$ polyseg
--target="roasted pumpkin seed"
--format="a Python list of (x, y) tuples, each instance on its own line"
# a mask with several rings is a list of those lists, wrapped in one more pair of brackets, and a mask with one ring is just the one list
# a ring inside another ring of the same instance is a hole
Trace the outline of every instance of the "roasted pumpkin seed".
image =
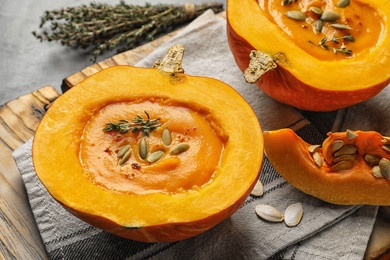
[(301, 203), (295, 203), (287, 207), (284, 213), (284, 220), (285, 224), (289, 227), (291, 227), (295, 226), (299, 224), (302, 218), (303, 214), (303, 207)]
[(386, 159), (387, 158), (382, 158), (379, 163), (380, 172), (386, 179), (390, 180), (390, 160)]
[(346, 134), (347, 138), (350, 140), (354, 139), (358, 136), (354, 131), (347, 129)]
[(152, 163), (156, 162), (162, 158), (165, 154), (166, 153), (162, 150), (158, 150), (152, 153), (147, 157), (147, 161), (150, 163)]
[(335, 22), (338, 18), (339, 20), (340, 15), (337, 13), (333, 11), (326, 11), (321, 14), (320, 18), (322, 21), (331, 22)]
[(169, 129), (168, 128), (167, 126), (163, 131), (162, 134), (162, 141), (165, 146), (169, 146), (171, 143), (171, 134)]
[(301, 21), (305, 20), (307, 18), (306, 14), (298, 10), (290, 10), (285, 13), (285, 15), (291, 19)]
[(316, 14), (321, 15), (323, 12), (324, 11), (320, 8), (315, 6), (313, 6), (309, 8), (310, 11)]
[(118, 163), (119, 166), (122, 166), (123, 165), (129, 160), (132, 153), (132, 150), (130, 149), (129, 148), (121, 158)]
[(340, 140), (337, 140), (333, 142), (332, 145), (332, 153), (335, 153), (336, 152), (344, 146), (344, 141)]
[(322, 20), (316, 20), (315, 23), (315, 29), (317, 33), (323, 32), (322, 31), (323, 27), (323, 23)]
[(380, 169), (379, 165), (377, 165), (373, 167), (371, 171), (372, 175), (377, 178), (383, 178), (383, 176), (380, 170)]
[(261, 218), (268, 221), (273, 222), (282, 222), (284, 218), (282, 214), (275, 208), (271, 206), (263, 204), (259, 204), (261, 205), (257, 205), (255, 209), (257, 215)]
[(264, 188), (262, 182), (259, 180), (258, 180), (255, 185), (251, 193), (251, 195), (256, 196), (262, 196), (264, 192)]
[(139, 143), (139, 152), (140, 158), (144, 160), (145, 159), (147, 158), (148, 152), (148, 146), (146, 141), (145, 138), (142, 138)]
[(121, 147), (119, 151), (118, 152), (117, 157), (120, 158), (124, 156), (126, 152), (130, 149), (130, 145), (126, 145), (122, 147)]
[(331, 24), (332, 27), (338, 29), (343, 29), (348, 30), (353, 29), (347, 25), (343, 24), (335, 23), (336, 24)]
[(332, 155), (335, 157), (337, 157), (343, 155), (351, 155), (356, 154), (357, 149), (356, 148), (355, 146), (351, 145), (346, 145), (344, 146)]
[(354, 164), (354, 161), (341, 161), (337, 163), (332, 166), (331, 169), (336, 172), (344, 170), (348, 170), (352, 168), (353, 168)]
[(171, 149), (170, 154), (177, 155), (182, 153), (186, 151), (190, 148), (190, 145), (187, 143), (179, 143), (179, 144), (172, 148), (172, 151)]
[(350, 0), (341, 0), (337, 2), (336, 6), (342, 8), (344, 8), (350, 4)]

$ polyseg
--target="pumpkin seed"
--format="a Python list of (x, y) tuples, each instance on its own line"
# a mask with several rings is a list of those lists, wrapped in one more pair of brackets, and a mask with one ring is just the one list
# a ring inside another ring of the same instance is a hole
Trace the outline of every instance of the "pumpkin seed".
[(382, 158), (379, 163), (380, 172), (386, 179), (390, 180), (390, 160), (386, 159), (387, 158)]
[(287, 207), (284, 213), (284, 221), (287, 226), (291, 227), (295, 226), (299, 224), (302, 218), (303, 214), (303, 208), (301, 203), (295, 203)]
[(337, 172), (338, 171), (347, 170), (351, 169), (354, 165), (354, 161), (353, 160), (351, 161), (341, 161), (335, 164), (331, 167), (332, 170)]
[(313, 153), (317, 151), (321, 146), (319, 145), (311, 145), (308, 147), (308, 151), (311, 153)]
[(337, 140), (333, 142), (332, 145), (332, 153), (334, 153), (338, 151), (338, 150), (344, 146), (344, 142), (341, 140)]
[(336, 6), (342, 8), (344, 8), (350, 4), (350, 0), (341, 0), (337, 2)]
[(376, 155), (366, 154), (364, 158), (366, 162), (370, 164), (372, 166), (378, 165), (380, 160), (381, 160), (381, 157), (375, 156)]
[(341, 161), (350, 161), (355, 159), (355, 156), (353, 155), (342, 155), (334, 158), (334, 163), (337, 163)]
[(263, 185), (260, 180), (258, 180), (255, 185), (251, 193), (251, 195), (256, 196), (262, 196), (264, 192), (264, 188)]
[(321, 153), (316, 152), (313, 154), (313, 158), (317, 166), (321, 167), (323, 164), (323, 160), (320, 154)]
[(141, 158), (142, 159), (146, 159), (148, 154), (148, 146), (146, 141), (145, 138), (142, 138), (139, 143), (139, 154)]
[(157, 162), (159, 160), (165, 155), (165, 152), (162, 150), (158, 150), (154, 152), (149, 155), (147, 159), (148, 162), (151, 163)]
[(315, 29), (317, 33), (323, 32), (322, 31), (323, 27), (323, 23), (322, 20), (316, 20), (315, 25)]
[(347, 25), (343, 24), (335, 23), (336, 24), (331, 24), (332, 27), (338, 29), (343, 29), (348, 30), (353, 29)]
[(162, 134), (162, 141), (165, 146), (169, 146), (171, 143), (171, 134), (167, 126), (163, 131)]
[(271, 222), (279, 222), (283, 221), (284, 217), (283, 216), (277, 209), (273, 207), (268, 205), (260, 204), (261, 205), (257, 205), (255, 209), (257, 215), (261, 218)]
[(383, 144), (387, 144), (390, 143), (390, 137), (384, 136), (383, 137), (382, 142)]
[(121, 166), (127, 162), (129, 160), (132, 153), (132, 150), (130, 149), (129, 148), (121, 158), (118, 163), (119, 166)]
[(354, 139), (358, 136), (354, 131), (347, 129), (346, 134), (347, 138), (350, 140)]
[(285, 15), (291, 19), (301, 21), (305, 20), (307, 17), (304, 13), (298, 10), (290, 10), (286, 12)]
[(357, 150), (355, 146), (351, 145), (346, 145), (344, 146), (335, 153), (334, 154), (333, 156), (336, 157), (343, 155), (351, 155), (356, 154), (356, 152)]
[(190, 145), (187, 143), (181, 143), (172, 148), (172, 151), (171, 149), (170, 154), (177, 155), (182, 153), (186, 151), (190, 148)]
[(126, 152), (130, 149), (130, 145), (126, 145), (122, 147), (121, 147), (119, 151), (118, 152), (117, 157), (120, 158), (124, 156)]
[(379, 165), (377, 165), (373, 167), (371, 171), (372, 175), (377, 178), (383, 178), (383, 176), (380, 170), (380, 169)]
[(338, 18), (339, 20), (340, 15), (338, 13), (331, 11), (326, 11), (321, 14), (320, 19), (323, 21), (329, 22), (333, 22), (337, 20)]
[(390, 152), (390, 144), (386, 144), (382, 146), (382, 150), (383, 148), (386, 152)]
[(313, 6), (309, 8), (310, 11), (316, 14), (321, 15), (323, 12), (324, 11), (320, 8), (315, 6)]

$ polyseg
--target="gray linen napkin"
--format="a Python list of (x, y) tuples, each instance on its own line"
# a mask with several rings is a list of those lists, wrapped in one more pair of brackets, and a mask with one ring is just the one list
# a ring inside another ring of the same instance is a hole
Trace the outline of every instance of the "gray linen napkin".
[[(249, 196), (243, 206), (229, 218), (210, 230), (196, 237), (173, 243), (142, 243), (121, 238), (90, 226), (71, 215), (52, 199), (38, 179), (34, 171), (31, 154), (32, 139), (15, 151), (13, 155), (22, 175), (36, 221), (50, 259), (281, 259), (362, 259), (373, 227), (378, 208), (374, 206), (340, 206), (327, 203), (302, 193), (291, 186), (277, 174), (265, 157), (260, 179), (265, 186), (265, 194), (260, 197)], [(274, 101), (253, 85), (246, 84), (232, 57), (226, 39), (226, 20), (216, 17), (210, 10), (194, 21), (180, 33), (140, 62), (138, 66), (149, 67), (166, 52), (169, 46), (182, 43), (186, 48), (183, 64), (186, 74), (208, 76), (219, 79), (233, 86), (251, 105), (259, 119), (263, 130), (269, 130), (290, 127), (308, 142), (320, 144), (328, 132), (349, 129), (377, 130), (389, 136), (390, 122), (382, 121), (385, 115), (390, 113), (390, 108), (384, 100), (389, 98), (390, 92), (387, 90), (371, 100), (347, 109), (326, 113), (317, 113), (297, 110)], [(281, 223), (270, 223), (257, 218), (254, 208), (258, 204), (267, 204), (275, 207), (283, 212), (286, 207), (294, 202), (302, 202), (305, 213), (299, 226), (290, 228)]]

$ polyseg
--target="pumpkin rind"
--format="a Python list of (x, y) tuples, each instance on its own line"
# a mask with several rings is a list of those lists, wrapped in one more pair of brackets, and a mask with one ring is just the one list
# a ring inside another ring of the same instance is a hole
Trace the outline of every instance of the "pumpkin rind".
[(332, 133), (330, 138), (326, 139), (323, 144), (323, 150), (326, 159), (329, 155), (329, 150), (325, 147), (335, 140), (345, 140), (347, 143), (356, 142), (358, 153), (356, 157), (355, 163), (352, 169), (335, 172), (330, 170), (328, 166), (317, 166), (308, 150), (309, 144), (303, 140), (290, 129), (279, 129), (281, 130), (267, 131), (263, 132), (264, 140), (265, 152), (269, 160), (278, 173), (290, 184), (301, 191), (325, 201), (336, 204), (349, 205), (360, 204), (383, 205), (390, 205), (390, 198), (388, 195), (390, 188), (390, 181), (384, 178), (375, 178), (371, 172), (372, 167), (363, 159), (366, 153), (372, 153), (382, 157), (390, 158), (390, 154), (381, 149), (381, 141), (380, 134), (376, 132), (367, 132), (355, 131), (360, 137), (355, 141), (347, 140), (345, 133)]
[[(148, 242), (180, 240), (197, 235), (211, 228), (234, 213), (243, 203), (258, 179), (263, 157), (263, 145), (261, 128), (253, 110), (233, 88), (215, 79), (191, 76), (181, 73), (174, 75), (154, 69), (140, 68), (129, 66), (116, 66), (101, 71), (79, 83), (55, 101), (45, 115), (36, 132), (33, 144), (33, 155), (34, 165), (37, 175), (52, 196), (71, 213), (92, 225), (126, 238)], [(196, 191), (175, 194), (155, 193), (140, 195), (128, 195), (107, 190), (92, 183), (83, 173), (83, 167), (79, 160), (80, 140), (85, 126), (93, 114), (109, 104), (120, 102), (150, 98), (160, 98), (174, 100), (196, 110), (202, 109), (208, 112), (213, 121), (209, 121), (217, 131), (226, 134), (220, 165), (214, 174), (213, 180)]]
[(279, 63), (277, 68), (264, 74), (256, 84), (261, 89), (270, 96), (281, 102), (301, 109), (315, 111), (330, 111), (350, 106), (373, 97), (390, 83), (390, 51), (388, 47), (390, 43), (390, 37), (388, 21), (390, 14), (390, 8), (385, 0), (370, 1), (370, 5), (377, 10), (383, 25), (382, 31), (376, 45), (351, 58), (332, 61), (321, 61), (301, 49), (275, 24), (269, 20), (256, 1), (250, 0), (241, 1), (237, 0), (227, 0), (227, 33), (229, 45), (238, 67), (243, 71), (249, 66), (249, 55), (252, 50), (258, 50), (272, 56), (282, 53), (287, 61)]

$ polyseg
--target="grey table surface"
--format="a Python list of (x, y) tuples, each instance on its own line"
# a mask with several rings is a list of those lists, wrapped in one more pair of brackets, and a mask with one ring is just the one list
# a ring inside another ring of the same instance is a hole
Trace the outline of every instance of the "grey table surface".
[[(39, 30), (40, 18), (46, 10), (58, 9), (64, 7), (77, 6), (93, 2), (97, 3), (118, 4), (120, 0), (58, 0), (54, 1), (40, 0), (1, 0), (0, 11), (0, 105), (5, 103), (22, 95), (27, 94), (44, 86), (49, 85), (53, 86), (61, 93), (61, 85), (62, 79), (92, 64), (90, 60), (90, 55), (82, 50), (77, 50), (62, 46), (58, 43), (48, 42), (41, 42), (32, 35), (32, 31)], [(129, 4), (142, 5), (146, 3), (153, 4), (182, 4), (190, 2), (196, 4), (208, 2), (207, 0), (150, 0), (146, 1), (126, 0), (125, 2)], [(97, 61), (105, 59), (116, 54), (115, 50), (99, 57)], [(213, 2), (225, 3), (225, 0), (214, 0)]]

